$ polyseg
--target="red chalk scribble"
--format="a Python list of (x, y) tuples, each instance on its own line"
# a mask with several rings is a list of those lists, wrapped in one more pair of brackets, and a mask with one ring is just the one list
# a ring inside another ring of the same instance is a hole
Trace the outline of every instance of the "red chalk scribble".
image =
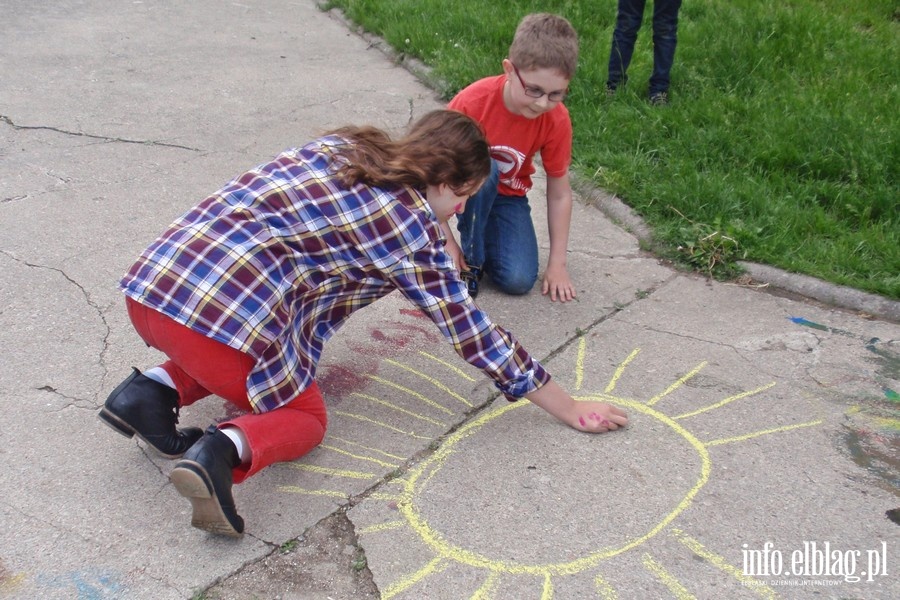
[(376, 348), (356, 347), (362, 352), (370, 352), (374, 350), (382, 356), (391, 356), (409, 347), (420, 347), (424, 348), (441, 342), (442, 338), (433, 329), (405, 323), (390, 323), (380, 328), (371, 328), (371, 339), (376, 342)]
[(399, 312), (403, 315), (410, 316), (418, 318), (427, 319), (427, 315), (422, 311), (417, 309), (400, 309)]
[(339, 405), (343, 399), (355, 392), (361, 392), (369, 383), (368, 375), (376, 373), (378, 365), (375, 361), (366, 360), (353, 365), (341, 364), (324, 366), (318, 372), (317, 381), (327, 405)]

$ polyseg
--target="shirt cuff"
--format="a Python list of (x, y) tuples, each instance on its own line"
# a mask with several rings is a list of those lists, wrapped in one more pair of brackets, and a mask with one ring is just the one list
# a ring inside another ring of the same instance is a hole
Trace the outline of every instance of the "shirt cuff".
[(495, 383), (496, 387), (501, 391), (508, 401), (513, 402), (538, 389), (550, 381), (551, 377), (549, 373), (539, 364), (535, 361), (533, 369), (526, 372), (519, 378), (515, 380), (506, 382), (505, 384)]

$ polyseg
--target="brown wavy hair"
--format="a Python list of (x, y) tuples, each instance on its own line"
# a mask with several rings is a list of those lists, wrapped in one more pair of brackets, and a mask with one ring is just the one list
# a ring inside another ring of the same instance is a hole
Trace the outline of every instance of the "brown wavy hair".
[(474, 193), (473, 185), (481, 183), (490, 173), (489, 147), (477, 122), (460, 112), (448, 110), (434, 110), (419, 118), (404, 137), (394, 140), (383, 130), (370, 126), (346, 126), (330, 132), (353, 142), (339, 150), (339, 154), (344, 160), (338, 171), (339, 178), (349, 187), (359, 184), (389, 188), (400, 186), (409, 186), (422, 191), (429, 185), (447, 185), (456, 193)]

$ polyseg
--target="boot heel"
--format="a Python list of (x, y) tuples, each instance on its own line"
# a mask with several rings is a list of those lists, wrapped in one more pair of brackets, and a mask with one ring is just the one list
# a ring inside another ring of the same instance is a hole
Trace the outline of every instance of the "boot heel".
[(208, 499), (212, 497), (212, 492), (211, 487), (202, 475), (195, 470), (191, 464), (185, 464), (186, 461), (181, 461), (178, 466), (171, 471), (170, 476), (170, 480), (181, 495), (192, 500), (195, 498), (202, 499)]
[(170, 474), (170, 480), (180, 495), (189, 499), (192, 507), (192, 526), (210, 533), (235, 537), (241, 537), (243, 533), (235, 528), (224, 513), (218, 499), (211, 488), (202, 472), (203, 468), (199, 464), (181, 460), (178, 467), (174, 468)]
[(132, 438), (135, 432), (129, 425), (117, 417), (105, 407), (99, 411), (98, 417), (107, 425), (115, 431), (128, 438)]

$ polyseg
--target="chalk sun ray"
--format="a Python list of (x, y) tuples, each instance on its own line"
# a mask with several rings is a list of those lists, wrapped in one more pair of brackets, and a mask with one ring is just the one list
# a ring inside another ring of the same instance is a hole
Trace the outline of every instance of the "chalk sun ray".
[(691, 594), (677, 579), (648, 553), (644, 553), (642, 557), (642, 561), (644, 565), (659, 581), (663, 583), (678, 600), (696, 600), (696, 597)]
[(350, 446), (361, 448), (370, 452), (382, 455), (383, 456), (401, 461), (407, 460), (402, 456), (389, 453), (379, 449), (366, 446), (357, 442), (353, 441), (334, 435), (329, 435), (328, 439), (337, 441)]
[(277, 488), (281, 491), (289, 493), (316, 496), (325, 496), (339, 498), (346, 500), (350, 500), (350, 495), (345, 492), (333, 490), (312, 490), (295, 486), (284, 485)]
[(586, 347), (586, 339), (582, 336), (579, 341), (576, 360), (575, 371), (576, 378), (574, 386), (574, 390), (577, 391), (581, 389), (583, 380), (584, 362)]
[(447, 424), (431, 418), (400, 407), (392, 403), (367, 394), (353, 392), (350, 396), (360, 398), (378, 404), (382, 405), (396, 411), (440, 427), (446, 427)]
[(396, 502), (400, 501), (401, 497), (394, 494), (390, 494), (381, 492), (373, 492), (368, 495), (369, 498), (387, 501), (392, 501)]
[(653, 406), (665, 397), (679, 388), (687, 382), (691, 378), (701, 371), (708, 363), (707, 361), (703, 361), (688, 373), (679, 378), (660, 394), (648, 400), (646, 404), (649, 406)]
[(448, 567), (450, 563), (440, 556), (433, 559), (418, 571), (407, 577), (401, 579), (390, 586), (382, 594), (382, 600), (388, 600), (408, 589), (416, 584), (428, 576), (440, 573)]
[(681, 529), (672, 528), (669, 533), (694, 553), (703, 558), (710, 564), (722, 571), (732, 576), (743, 584), (746, 588), (751, 590), (767, 600), (777, 600), (778, 596), (771, 588), (759, 580), (744, 574), (742, 570), (735, 567), (726, 561), (725, 558), (707, 549), (697, 540), (687, 535)]
[(770, 388), (776, 385), (774, 381), (770, 383), (753, 390), (742, 392), (733, 396), (731, 396), (721, 401), (705, 407), (673, 417), (675, 420), (679, 419), (688, 418), (712, 410), (722, 407), (733, 401), (753, 395), (757, 394)]
[(471, 598), (471, 600), (491, 600), (499, 587), (499, 573), (495, 571), (490, 571), (485, 581), (479, 589), (475, 592)]
[(640, 352), (640, 348), (636, 348), (622, 363), (620, 363), (609, 383), (604, 391), (607, 394), (611, 393), (614, 389), (629, 363), (633, 361)]
[(594, 577), (594, 584), (598, 594), (602, 600), (618, 600), (618, 595), (615, 590), (600, 574)]
[(444, 384), (436, 379), (420, 371), (391, 359), (385, 359), (385, 362), (392, 365), (405, 370), (427, 381), (437, 388), (444, 392), (448, 395), (464, 404), (470, 408), (474, 406), (462, 396), (454, 391)]
[(724, 438), (705, 442), (704, 445), (708, 447), (738, 442), (743, 441), (757, 437), (770, 434), (788, 431), (801, 428), (810, 427), (822, 424), (822, 419), (808, 422), (784, 426), (780, 427), (763, 430), (729, 438)]
[(343, 411), (334, 411), (334, 414), (361, 421), (367, 422), (390, 430), (416, 439), (428, 440), (433, 439), (429, 436), (424, 436), (411, 432), (405, 431), (393, 426), (376, 420), (364, 415), (360, 415)]
[(551, 577), (549, 573), (544, 576), (542, 591), (541, 600), (551, 600), (553, 596), (553, 592), (554, 590)]
[(354, 479), (364, 479), (368, 480), (377, 478), (378, 474), (329, 468), (303, 463), (289, 462), (284, 465), (290, 468), (332, 476)]
[(419, 354), (446, 367), (460, 377), (469, 382), (475, 382), (476, 380), (461, 369), (449, 362), (443, 360), (425, 351), (419, 351)]
[(391, 522), (381, 523), (365, 527), (358, 530), (358, 533), (362, 535), (370, 534), (404, 528), (407, 522), (403, 521), (393, 521)]
[(372, 457), (357, 455), (349, 452), (340, 448), (335, 447), (328, 444), (321, 444), (318, 448), (346, 456), (350, 457), (356, 460), (371, 462), (380, 466), (391, 468), (397, 468), (400, 464), (391, 463)]
[(369, 379), (401, 391), (412, 396), (426, 404), (431, 406), (450, 415), (454, 414), (452, 410), (447, 408), (436, 402), (428, 398), (422, 394), (411, 389), (375, 375), (366, 375)]

